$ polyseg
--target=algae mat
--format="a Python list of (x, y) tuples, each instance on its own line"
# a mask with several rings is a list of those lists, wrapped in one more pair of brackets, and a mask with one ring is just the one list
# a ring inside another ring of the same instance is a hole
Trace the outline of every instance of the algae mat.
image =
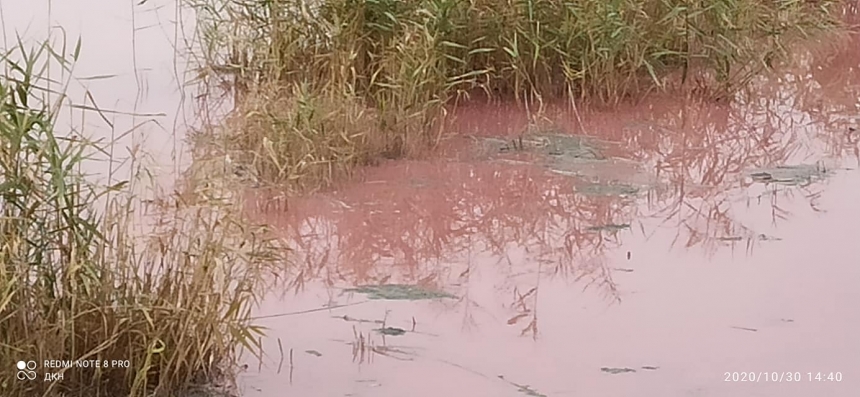
[(783, 166), (778, 166), (774, 168), (764, 168), (751, 170), (746, 174), (755, 182), (769, 184), (771, 183), (792, 186), (805, 186), (828, 177), (833, 172), (822, 165), (818, 164), (811, 165), (807, 164), (799, 164), (801, 165)]
[(396, 300), (413, 300), (436, 299), (448, 298), (453, 299), (457, 298), (456, 296), (445, 292), (427, 289), (419, 286), (398, 284), (388, 284), (384, 285), (378, 285), (360, 286), (353, 288), (346, 289), (345, 292), (359, 293), (367, 295), (369, 299)]
[[(554, 174), (576, 178), (582, 181), (576, 185), (576, 193), (589, 196), (608, 196), (626, 198), (634, 197), (656, 185), (655, 178), (643, 170), (640, 163), (626, 159), (611, 157), (606, 154), (607, 143), (588, 137), (553, 133), (549, 134), (530, 134), (508, 140), (496, 138), (482, 138), (472, 137), (478, 144), (482, 159), (508, 164), (529, 165), (543, 168)], [(530, 155), (530, 160), (525, 161), (521, 159), (513, 160), (509, 156), (515, 153)]]
[(473, 137), (479, 144), (479, 149), (483, 155), (493, 158), (497, 158), (501, 155), (514, 152), (526, 152), (545, 156), (545, 160), (554, 159), (565, 161), (605, 160), (606, 158), (596, 143), (588, 138), (572, 135), (548, 134), (536, 134), (534, 135), (526, 135), (507, 140), (496, 138), (483, 138)]

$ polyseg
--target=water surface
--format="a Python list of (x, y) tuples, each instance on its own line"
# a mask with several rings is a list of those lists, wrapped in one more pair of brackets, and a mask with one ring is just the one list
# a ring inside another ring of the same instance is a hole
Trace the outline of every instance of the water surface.
[[(860, 44), (855, 37), (840, 48), (798, 52), (795, 61), (757, 83), (753, 91), (727, 106), (655, 96), (611, 111), (550, 110), (535, 129), (547, 136), (578, 136), (577, 141), (560, 150), (527, 139), (534, 149), (517, 150), (516, 136), (529, 128), (529, 116), (513, 107), (478, 105), (459, 108), (449, 128), (453, 136), (438, 158), (391, 162), (364, 171), (361, 177), (330, 192), (291, 201), (288, 209), (269, 209), (263, 196), (249, 210), (273, 223), (296, 250), (291, 270), (279, 275), (283, 285), (260, 309), (261, 323), (270, 328), (264, 344), (268, 357), (260, 364), (252, 360), (241, 379), (246, 396), (316, 395), (337, 396), (852, 396), (860, 389), (860, 310), (860, 269), (853, 246), (860, 229), (860, 175), (857, 170), (860, 111)], [(351, 288), (364, 285), (410, 285), (457, 296), (423, 300), (375, 300)], [(758, 382), (731, 382), (735, 372), (753, 372)], [(785, 372), (801, 378), (788, 383)]]

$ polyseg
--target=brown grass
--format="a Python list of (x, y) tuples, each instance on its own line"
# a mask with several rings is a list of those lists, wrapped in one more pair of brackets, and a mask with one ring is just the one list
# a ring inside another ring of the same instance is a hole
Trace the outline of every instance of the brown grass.
[(829, 13), (834, 2), (817, 0), (778, 1), (744, 0), (695, 1), (685, 0), (480, 0), (323, 0), (311, 3), (289, 0), (250, 3), (236, 0), (192, 0), (199, 13), (204, 78), (229, 79), (237, 88), (238, 105), (227, 144), (264, 181), (281, 184), (287, 181), (304, 190), (327, 185), (356, 166), (375, 162), (378, 158), (412, 156), (438, 143), (447, 106), (480, 93), (492, 100), (516, 100), (535, 111), (546, 100), (563, 98), (611, 105), (652, 90), (683, 86), (711, 97), (726, 98), (785, 54), (785, 45), (797, 37), (835, 24)]
[[(141, 191), (140, 164), (131, 165), (139, 172), (133, 178), (106, 186), (95, 185), (83, 175), (79, 166), (95, 152), (107, 153), (103, 143), (66, 139), (70, 132), (55, 130), (56, 111), (66, 105), (62, 92), (55, 102), (46, 102), (45, 64), (54, 60), (70, 72), (73, 64), (55, 54), (68, 54), (66, 47), (55, 51), (46, 44), (30, 50), (21, 43), (2, 57), (5, 72), (0, 78), (0, 285), (0, 362), (0, 394), (7, 396), (72, 395), (103, 396), (171, 396), (196, 385), (228, 381), (240, 347), (259, 354), (255, 339), (262, 330), (250, 322), (250, 310), (266, 286), (262, 274), (278, 262), (282, 254), (263, 228), (248, 223), (230, 202), (213, 198), (219, 193), (199, 188), (184, 197), (161, 194), (158, 206), (144, 206), (137, 195)], [(37, 380), (19, 380), (14, 362), (35, 361)], [(72, 366), (45, 368), (45, 360), (64, 360)], [(75, 366), (77, 360), (95, 360), (108, 366)], [(113, 360), (129, 363), (122, 367)]]

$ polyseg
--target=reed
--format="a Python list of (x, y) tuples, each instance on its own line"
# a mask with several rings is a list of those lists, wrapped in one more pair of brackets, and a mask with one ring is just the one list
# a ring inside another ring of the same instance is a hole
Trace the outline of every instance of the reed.
[(204, 78), (229, 78), (237, 88), (237, 111), (234, 118), (235, 149), (246, 163), (253, 163), (261, 179), (272, 182), (293, 181), (302, 188), (323, 186), (360, 164), (372, 163), (374, 159), (415, 155), (439, 142), (448, 106), (479, 94), (492, 100), (516, 100), (536, 113), (544, 102), (556, 100), (611, 104), (657, 89), (680, 89), (713, 98), (725, 99), (779, 59), (793, 39), (836, 25), (830, 11), (834, 3), (826, 0), (720, 0), (710, 1), (676, 0), (322, 0), (311, 2), (292, 0), (249, 2), (240, 0), (189, 0), (198, 11), (200, 36), (203, 42), (200, 61)]
[[(83, 175), (81, 165), (97, 153), (109, 153), (104, 143), (71, 136), (72, 131), (58, 130), (56, 120), (59, 109), (69, 109), (63, 92), (53, 92), (49, 103), (45, 66), (51, 61), (70, 71), (81, 45), (77, 46), (70, 61), (57, 55), (69, 53), (66, 48), (54, 49), (46, 43), (31, 49), (22, 43), (3, 54), (4, 72), (0, 79), (0, 291), (0, 392), (5, 396), (69, 395), (108, 396), (172, 396), (194, 386), (227, 381), (241, 347), (259, 354), (255, 341), (262, 330), (252, 324), (248, 313), (265, 285), (260, 273), (280, 259), (264, 230), (246, 223), (226, 201), (191, 200), (175, 195), (161, 197), (160, 205), (145, 207), (138, 195), (141, 181), (137, 176), (108, 186), (99, 185)], [(92, 360), (127, 363), (95, 367), (45, 368), (44, 360)], [(31, 381), (17, 380), (15, 362), (36, 361), (38, 378)], [(45, 373), (59, 374), (45, 382)]]

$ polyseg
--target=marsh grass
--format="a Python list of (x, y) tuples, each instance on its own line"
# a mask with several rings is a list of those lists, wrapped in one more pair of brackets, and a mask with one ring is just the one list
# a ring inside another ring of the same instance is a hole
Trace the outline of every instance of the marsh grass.
[(829, 13), (833, 2), (824, 0), (719, 0), (706, 2), (687, 0), (338, 0), (298, 1), (188, 0), (197, 9), (204, 79), (228, 79), (236, 88), (237, 107), (230, 141), (244, 163), (250, 164), (263, 180), (278, 183), (288, 182), (303, 189), (324, 186), (358, 165), (369, 164), (382, 157), (412, 156), (439, 142), (449, 106), (479, 95), (494, 101), (516, 100), (537, 115), (545, 101), (560, 100), (612, 104), (657, 89), (679, 89), (710, 98), (727, 98), (783, 55), (790, 40), (836, 23)]
[[(0, 362), (0, 395), (9, 396), (60, 395), (115, 396), (174, 396), (191, 386), (230, 381), (229, 374), (240, 347), (258, 353), (256, 341), (262, 329), (250, 324), (250, 309), (265, 286), (260, 273), (280, 259), (264, 229), (247, 224), (226, 201), (168, 195), (145, 216), (142, 202), (135, 196), (141, 182), (136, 176), (109, 186), (96, 185), (82, 174), (81, 165), (113, 143), (92, 142), (80, 137), (69, 140), (70, 131), (57, 131), (57, 112), (68, 107), (62, 89), (51, 92), (52, 102), (47, 101), (48, 87), (66, 86), (64, 81), (49, 83), (44, 70), (49, 61), (60, 65), (68, 77), (81, 47), (54, 49), (47, 43), (32, 49), (20, 43), (3, 54), (4, 73), (0, 79), (0, 284)], [(131, 366), (44, 368), (44, 360), (127, 360)], [(39, 378), (33, 381), (16, 380), (15, 361), (37, 361)], [(63, 378), (44, 382), (45, 373), (61, 373)], [(156, 226), (141, 233), (144, 220)], [(72, 59), (67, 61), (60, 55), (72, 52)]]

